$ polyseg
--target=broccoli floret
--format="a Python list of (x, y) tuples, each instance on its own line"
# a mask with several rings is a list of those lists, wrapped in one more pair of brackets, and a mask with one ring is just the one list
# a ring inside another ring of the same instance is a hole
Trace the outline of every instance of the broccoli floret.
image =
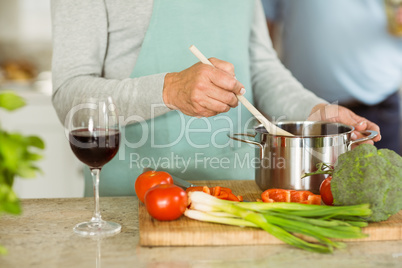
[(402, 157), (393, 151), (386, 149), (377, 150), (375, 146), (367, 144), (361, 144), (358, 147), (339, 156), (333, 172), (333, 177), (331, 183), (331, 189), (334, 199), (334, 205), (349, 205), (370, 203), (373, 214), (365, 220), (375, 222), (385, 220), (402, 209)]

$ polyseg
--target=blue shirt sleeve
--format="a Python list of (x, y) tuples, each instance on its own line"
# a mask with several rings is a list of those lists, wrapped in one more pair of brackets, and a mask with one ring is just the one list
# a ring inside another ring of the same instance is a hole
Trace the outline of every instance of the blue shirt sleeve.
[(273, 21), (278, 21), (280, 16), (279, 17), (280, 13), (279, 10), (280, 0), (261, 0), (264, 10), (266, 18), (267, 19)]

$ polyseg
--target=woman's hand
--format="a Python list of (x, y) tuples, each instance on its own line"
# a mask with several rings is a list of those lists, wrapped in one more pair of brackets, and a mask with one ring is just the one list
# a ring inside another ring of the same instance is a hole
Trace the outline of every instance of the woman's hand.
[(244, 94), (244, 87), (240, 82), (235, 79), (234, 68), (232, 64), (215, 58), (209, 58), (211, 62), (215, 67), (206, 64), (198, 63), (178, 73), (168, 73), (165, 77), (165, 81), (163, 91), (163, 99), (165, 103), (169, 108), (179, 110), (185, 114), (190, 116), (203, 117), (209, 117), (217, 114), (226, 112), (238, 105), (238, 101), (235, 94)]
[(379, 132), (378, 134), (373, 140), (369, 140), (363, 143), (373, 144), (373, 143), (381, 140), (380, 130), (378, 126), (374, 123), (370, 121), (363, 117), (357, 115), (350, 110), (342, 106), (329, 104), (317, 104), (312, 110), (307, 120), (314, 121), (325, 121), (336, 122), (355, 127), (355, 130), (351, 137), (353, 141), (354, 140), (364, 137), (359, 131), (371, 130)]

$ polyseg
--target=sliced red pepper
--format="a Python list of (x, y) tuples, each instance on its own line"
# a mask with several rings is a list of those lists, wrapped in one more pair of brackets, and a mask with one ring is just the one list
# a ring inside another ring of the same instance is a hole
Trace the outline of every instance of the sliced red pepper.
[(187, 193), (195, 191), (203, 191), (203, 187), (205, 186), (195, 186), (191, 187), (188, 187), (186, 190)]
[(205, 186), (204, 185), (202, 190), (203, 192), (211, 195), (211, 191), (209, 187)]
[(313, 194), (309, 196), (308, 197), (308, 204), (322, 205), (321, 204), (321, 195), (317, 195)]
[(239, 201), (239, 200), (233, 193), (229, 193), (228, 196), (227, 200), (234, 201), (240, 202)]
[(229, 193), (232, 193), (232, 190), (230, 188), (224, 187), (220, 187), (221, 189), (221, 191), (225, 191)]
[(212, 196), (216, 196), (215, 197), (220, 195), (221, 191), (221, 187), (219, 186), (215, 186), (217, 187), (213, 187), (211, 191)]
[(309, 191), (304, 191), (290, 190), (290, 202), (302, 202), (308, 200), (309, 196), (312, 195), (313, 195), (313, 193)]
[(265, 202), (271, 203), (274, 202), (295, 202), (305, 204), (317, 204), (317, 205), (321, 204), (321, 197), (320, 195), (316, 195), (309, 191), (283, 190), (285, 189), (268, 189), (261, 194), (261, 197), (264, 203)]
[(243, 201), (243, 197), (241, 196), (235, 196), (230, 188), (218, 186), (212, 187), (210, 188), (206, 186), (194, 186), (186, 189), (187, 193), (195, 191), (201, 191), (211, 195), (220, 199), (235, 201)]
[(220, 199), (224, 199), (228, 200), (230, 194), (232, 194), (232, 191), (228, 188), (224, 187), (220, 187), (220, 192), (219, 197)]
[(261, 194), (261, 196), (264, 202), (290, 202), (290, 192), (289, 190), (279, 189), (268, 189)]
[(229, 195), (230, 194), (225, 191), (221, 191), (219, 196), (217, 196), (217, 198), (226, 200), (227, 198), (228, 200)]

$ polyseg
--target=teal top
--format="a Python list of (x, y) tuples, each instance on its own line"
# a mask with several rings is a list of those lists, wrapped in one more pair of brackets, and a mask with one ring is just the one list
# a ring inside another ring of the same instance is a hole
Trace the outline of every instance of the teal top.
[[(140, 6), (149, 3), (136, 0), (136, 5), (126, 9), (122, 3), (100, 1), (88, 4), (84, 1), (72, 4), (67, 1), (56, 1), (52, 9), (55, 14), (54, 27), (55, 40), (64, 40), (55, 43), (54, 66), (56, 90), (52, 98), (59, 117), (64, 123), (65, 114), (69, 111), (72, 96), (102, 92), (110, 94), (115, 100), (123, 121), (128, 125), (122, 129), (122, 142), (117, 156), (101, 170), (100, 195), (134, 195), (134, 181), (145, 166), (167, 171), (186, 180), (211, 179), (254, 179), (254, 167), (259, 159), (253, 146), (230, 140), (226, 134), (252, 131), (256, 122), (244, 106), (240, 105), (227, 113), (209, 118), (188, 117), (177, 111), (169, 111), (161, 99), (164, 75), (168, 72), (181, 71), (199, 61), (188, 49), (193, 43), (208, 57), (216, 57), (234, 64), (236, 76), (245, 86), (247, 99), (276, 120), (304, 120), (314, 105), (324, 101), (303, 88), (280, 63), (270, 44), (260, 1), (228, 0), (207, 0), (165, 1), (155, 0), (149, 10)], [(90, 175), (86, 168), (85, 196), (94, 194)], [(94, 8), (88, 17), (84, 11), (89, 5)], [(130, 80), (124, 70), (134, 68)], [(128, 67), (127, 60), (133, 57), (133, 67)], [(142, 38), (141, 34), (144, 25), (148, 26)], [(77, 29), (76, 23), (89, 27)], [(73, 17), (76, 24), (70, 24)], [(135, 45), (141, 40), (140, 46)], [(147, 121), (143, 119), (154, 118)]]
[[(246, 124), (253, 126), (255, 122), (245, 107), (240, 105), (226, 113), (208, 118), (197, 118), (187, 116), (178, 111), (173, 111), (146, 121), (128, 125), (122, 129), (122, 137), (120, 149), (115, 158), (102, 169), (100, 183), (100, 195), (133, 195), (135, 178), (142, 173), (143, 167), (150, 167), (160, 170), (164, 170), (176, 176), (187, 180), (230, 179), (254, 179), (254, 170), (250, 165), (255, 149), (248, 145), (230, 140), (227, 135), (241, 129)], [(207, 57), (210, 55), (232, 63), (236, 66), (236, 76), (246, 88), (251, 88), (248, 44), (255, 2), (251, 1), (237, 0), (218, 1), (212, 0), (163, 1), (155, 0), (152, 16), (137, 62), (131, 76), (132, 78), (166, 72), (178, 72), (196, 63), (198, 59), (187, 49), (194, 43)], [(248, 90), (244, 96), (252, 102), (252, 90)], [(93, 191), (87, 183), (86, 196)], [(230, 13), (224, 11), (229, 3), (232, 7)], [(208, 6), (208, 18), (204, 17), (205, 6)], [(85, 173), (89, 180), (89, 172)]]
[[(171, 111), (164, 105), (162, 93), (166, 73), (187, 68), (198, 61), (187, 48), (194, 43), (207, 57), (216, 57), (234, 63), (237, 78), (245, 85), (248, 99), (261, 111), (269, 115), (275, 120), (305, 120), (314, 106), (325, 101), (315, 96), (294, 79), (279, 61), (271, 45), (260, 0), (233, 1), (229, 0), (210, 1), (200, 0), (165, 1), (141, 0), (120, 1), (110, 0), (80, 1), (65, 1), (51, 0), (53, 46), (52, 75), (54, 93), (51, 100), (62, 124), (73, 106), (74, 98), (94, 94), (108, 94), (113, 98), (119, 110), (120, 117), (124, 123), (135, 123), (140, 120), (141, 127), (133, 125), (123, 129), (122, 145), (116, 158), (105, 166), (101, 172), (100, 195), (125, 195), (134, 194), (134, 181), (144, 165), (167, 170), (185, 179), (253, 179), (254, 147), (229, 140), (225, 135), (229, 132), (242, 132), (253, 131), (254, 121), (242, 105), (226, 114), (206, 119), (189, 118), (176, 111)], [(85, 195), (92, 195), (92, 182), (87, 171), (86, 176)], [(159, 117), (151, 121), (143, 121), (154, 117)], [(166, 112), (170, 115), (158, 118)], [(135, 67), (133, 78), (129, 77)]]

